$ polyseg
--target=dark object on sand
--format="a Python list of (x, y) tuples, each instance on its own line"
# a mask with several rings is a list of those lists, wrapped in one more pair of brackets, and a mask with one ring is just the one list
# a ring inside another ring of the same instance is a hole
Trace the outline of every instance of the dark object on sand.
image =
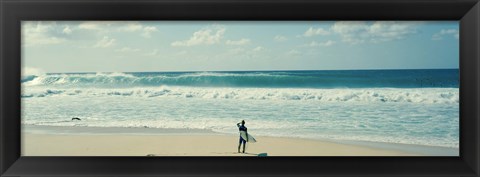
[(267, 157), (268, 155), (268, 153), (260, 153), (256, 156), (263, 157)]
[(72, 120), (72, 121), (75, 120), (81, 120), (81, 119), (77, 117), (73, 117)]

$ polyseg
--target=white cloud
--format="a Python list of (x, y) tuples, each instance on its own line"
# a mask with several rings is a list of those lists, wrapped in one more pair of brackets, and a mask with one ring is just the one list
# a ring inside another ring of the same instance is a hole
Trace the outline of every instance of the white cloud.
[(107, 36), (105, 36), (93, 46), (96, 48), (106, 48), (114, 45), (116, 40)]
[(257, 52), (258, 52), (264, 49), (263, 47), (259, 46), (255, 47), (257, 48), (252, 49), (252, 51)]
[(156, 27), (151, 26), (147, 26), (143, 28), (143, 33), (141, 35), (146, 38), (150, 38), (151, 37), (151, 33), (156, 32), (158, 31)]
[(120, 52), (137, 52), (141, 50), (136, 48), (123, 47), (123, 48), (115, 50), (115, 51)]
[(112, 21), (88, 21), (90, 22), (85, 22), (81, 23), (78, 25), (78, 29), (89, 30), (94, 30), (102, 34), (103, 34), (112, 30), (114, 30), (122, 32), (139, 32), (142, 37), (149, 38), (153, 35), (151, 34), (158, 31), (157, 27), (151, 26), (145, 26), (138, 22), (134, 22)]
[(274, 37), (274, 40), (278, 42), (282, 42), (287, 40), (287, 37), (279, 35), (278, 35)]
[(83, 22), (78, 25), (79, 30), (80, 29), (91, 30), (98, 30), (103, 29), (99, 26), (106, 23), (100, 22), (96, 22), (90, 21), (88, 22)]
[(330, 28), (333, 32), (341, 36), (343, 42), (351, 44), (358, 44), (367, 42), (376, 43), (403, 39), (410, 35), (417, 33), (416, 26), (419, 23), (415, 22), (405, 22), (383, 21), (370, 22), (358, 21), (341, 21), (336, 23)]
[(142, 25), (138, 22), (128, 22), (127, 25), (123, 25), (120, 27), (119, 28), (120, 31), (129, 32), (141, 32), (141, 36), (145, 37), (146, 38), (150, 38), (152, 33), (158, 31), (156, 27), (152, 26), (144, 26)]
[(330, 31), (328, 30), (322, 29), (324, 28), (319, 28), (315, 29), (311, 27), (306, 31), (304, 32), (303, 36), (308, 37), (319, 35), (329, 35), (330, 33)]
[(334, 42), (336, 41), (329, 40), (324, 42), (319, 42), (313, 41), (310, 43), (306, 45), (312, 47), (325, 46), (331, 46), (336, 43)]
[(285, 54), (293, 56), (297, 56), (301, 55), (301, 52), (297, 50), (293, 49), (289, 51)]
[(67, 34), (71, 34), (72, 32), (72, 30), (68, 25), (66, 26), (65, 27), (62, 31), (62, 33)]
[(226, 30), (226, 28), (222, 26), (216, 25), (212, 25), (193, 33), (192, 37), (190, 37), (190, 39), (182, 41), (176, 41), (171, 43), (171, 46), (186, 46), (205, 45), (210, 45), (214, 44), (219, 43), (223, 36)]
[(402, 39), (412, 34), (417, 33), (417, 31), (415, 27), (417, 23), (407, 22), (374, 22), (370, 27), (369, 32), (373, 38), (370, 42), (381, 42), (386, 41), (397, 40)]
[(226, 42), (227, 45), (245, 45), (250, 43), (250, 39), (243, 38), (241, 39), (236, 41), (228, 40)]
[(358, 21), (346, 22), (348, 21), (344, 21), (340, 22), (336, 22), (331, 28), (333, 32), (338, 34), (341, 35), (343, 42), (346, 42), (352, 44), (362, 43), (366, 41), (364, 40), (369, 36), (364, 34), (368, 33), (368, 25), (366, 22)]
[(457, 29), (442, 29), (440, 32), (436, 33), (432, 36), (432, 40), (442, 40), (444, 36), (450, 35), (454, 37), (455, 39), (459, 39), (459, 30)]
[(57, 26), (55, 22), (24, 22), (24, 26), (22, 28), (22, 44), (26, 46), (47, 45), (54, 44), (58, 44), (62, 43), (66, 41), (66, 39), (58, 36), (54, 35), (56, 26)]
[(136, 22), (130, 22), (126, 24), (119, 28), (120, 31), (133, 32), (138, 31), (143, 29), (143, 27), (140, 23)]

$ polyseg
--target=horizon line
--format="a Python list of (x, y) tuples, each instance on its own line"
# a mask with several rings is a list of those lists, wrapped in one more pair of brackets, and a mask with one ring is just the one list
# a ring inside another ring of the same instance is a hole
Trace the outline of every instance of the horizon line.
[(44, 73), (51, 74), (57, 74), (61, 73), (65, 74), (72, 73), (178, 73), (199, 72), (272, 72), (293, 71), (369, 71), (390, 70), (448, 70), (461, 69), (459, 68), (416, 68), (414, 69), (335, 69), (313, 70), (309, 70), (311, 69), (305, 70), (282, 70), (284, 69), (278, 70), (194, 70), (186, 71), (182, 70), (176, 71), (171, 70), (165, 71), (87, 71), (67, 72), (46, 72)]

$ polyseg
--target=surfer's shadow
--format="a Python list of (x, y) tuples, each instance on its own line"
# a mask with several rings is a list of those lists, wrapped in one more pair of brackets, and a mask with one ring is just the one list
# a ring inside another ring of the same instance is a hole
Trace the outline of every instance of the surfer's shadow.
[(245, 152), (247, 153), (240, 153), (242, 154), (255, 156), (264, 157), (268, 156), (268, 153), (251, 153)]

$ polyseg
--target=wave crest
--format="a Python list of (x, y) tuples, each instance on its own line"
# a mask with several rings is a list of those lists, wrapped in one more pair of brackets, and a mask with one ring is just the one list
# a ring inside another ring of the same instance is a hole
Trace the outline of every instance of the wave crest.
[(22, 79), (22, 84), (26, 86), (44, 86), (67, 87), (98, 87), (115, 88), (113, 87), (177, 86), (208, 87), (239, 87), (262, 88), (360, 88), (381, 87), (385, 88), (389, 87), (398, 88), (440, 88), (444, 87), (453, 88), (458, 87), (458, 71), (452, 70), (444, 71), (313, 71), (279, 72), (195, 72), (173, 73), (89, 73), (67, 74), (49, 74)]

